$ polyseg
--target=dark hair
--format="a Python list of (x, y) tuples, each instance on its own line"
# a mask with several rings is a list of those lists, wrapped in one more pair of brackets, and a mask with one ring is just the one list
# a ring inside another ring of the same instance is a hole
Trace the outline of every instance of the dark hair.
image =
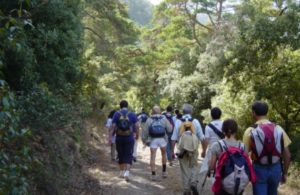
[(229, 137), (234, 134), (236, 134), (238, 129), (238, 125), (234, 119), (228, 119), (223, 122), (222, 131), (227, 137)]
[(220, 108), (216, 107), (215, 107), (211, 109), (211, 115), (212, 119), (216, 120), (214, 119), (220, 119), (220, 118), (222, 114), (222, 112)]
[(180, 111), (177, 109), (175, 109), (175, 113), (176, 115), (180, 114)]
[(127, 108), (128, 106), (128, 102), (126, 100), (122, 100), (120, 103), (120, 108), (122, 109), (123, 108)]
[(114, 114), (115, 114), (116, 110), (113, 110), (109, 113), (108, 118), (113, 118)]
[(168, 107), (167, 105), (166, 111), (168, 112), (172, 112), (173, 111), (173, 107), (169, 105)]
[(258, 116), (262, 116), (267, 115), (268, 111), (268, 106), (265, 102), (259, 101), (257, 101), (253, 103), (252, 106), (252, 111)]

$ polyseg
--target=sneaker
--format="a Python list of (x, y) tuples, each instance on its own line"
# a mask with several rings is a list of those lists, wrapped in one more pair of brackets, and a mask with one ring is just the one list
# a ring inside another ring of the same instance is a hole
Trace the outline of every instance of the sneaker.
[(192, 194), (195, 195), (199, 195), (197, 188), (197, 187), (192, 185), (191, 188)]
[(125, 171), (121, 170), (119, 174), (119, 176), (120, 178), (124, 178), (124, 175)]
[(129, 181), (129, 171), (127, 169), (124, 174), (124, 177), (126, 181)]

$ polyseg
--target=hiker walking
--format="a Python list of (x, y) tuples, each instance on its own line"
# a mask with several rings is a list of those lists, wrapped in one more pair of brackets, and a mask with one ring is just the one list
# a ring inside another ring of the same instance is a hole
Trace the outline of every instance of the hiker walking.
[(202, 163), (201, 170), (200, 168), (200, 173), (207, 173), (208, 169), (208, 162), (211, 157), (211, 146), (216, 142), (218, 142), (218, 140), (222, 139), (225, 137), (222, 131), (222, 128), (223, 122), (221, 119), (222, 112), (220, 108), (216, 107), (215, 107), (211, 109), (211, 115), (212, 121), (206, 126), (205, 131), (205, 140), (203, 146), (204, 146), (203, 149), (201, 156), (204, 157), (205, 157)]
[(135, 140), (136, 139), (138, 138), (139, 134), (138, 127), (139, 129), (138, 122), (137, 118), (135, 114), (135, 113), (129, 111), (128, 108), (128, 103), (125, 99), (120, 102), (120, 110), (115, 113), (113, 117), (111, 130), (110, 131), (110, 139), (112, 139), (113, 132), (114, 133), (116, 133), (116, 146), (118, 154), (119, 163), (120, 169), (120, 178), (124, 178), (128, 181), (129, 180), (130, 168), (132, 164), (133, 156), (133, 151)]
[(217, 141), (212, 144), (211, 149), (211, 156), (209, 162), (209, 171), (215, 171), (215, 182), (213, 183), (212, 190), (216, 195), (239, 195), (243, 194), (244, 190), (250, 181), (253, 182), (256, 180), (254, 171), (249, 157), (245, 150), (244, 144), (236, 139), (236, 135), (238, 130), (238, 126), (235, 120), (231, 119), (224, 120), (222, 127), (222, 131), (225, 135), (225, 138)]
[(145, 127), (145, 131), (143, 131), (142, 138), (144, 144), (149, 146), (150, 147), (151, 157), (150, 161), (151, 171), (151, 180), (155, 181), (159, 180), (159, 179), (156, 174), (155, 163), (156, 153), (158, 148), (160, 148), (162, 157), (162, 177), (165, 178), (167, 177), (166, 166), (166, 149), (168, 136), (167, 138), (167, 132), (171, 132), (172, 130), (171, 124), (169, 122), (161, 113), (160, 107), (158, 106), (154, 106), (152, 110), (152, 116), (147, 119)]
[[(110, 146), (111, 159), (112, 161), (116, 161), (116, 146), (115, 142), (116, 140), (116, 136), (114, 132), (111, 137), (112, 138), (108, 140), (108, 143)], [(112, 122), (114, 114), (116, 111), (117, 110), (112, 110), (109, 114), (106, 122), (105, 127), (107, 129), (108, 135), (108, 139), (110, 134), (110, 129), (112, 126)]]
[[(144, 108), (142, 108), (140, 113), (137, 115), (139, 123), (139, 126), (142, 133), (145, 129), (145, 125), (147, 120), (149, 116), (148, 113), (146, 113)], [(133, 161), (136, 162), (137, 160), (137, 150), (138, 140), (136, 140), (134, 147), (133, 157)]]
[(174, 127), (176, 120), (177, 120), (175, 115), (173, 115), (173, 110), (172, 106), (168, 106), (164, 115), (171, 125), (172, 129), (172, 131), (171, 132), (167, 132), (167, 136), (168, 136), (166, 152), (167, 152), (167, 159), (169, 163), (170, 166), (174, 165), (173, 164), (173, 162), (172, 162), (175, 157), (172, 145), (171, 135), (172, 137)]
[[(180, 166), (182, 180), (182, 184), (184, 189), (184, 194), (190, 194), (191, 190), (192, 190), (194, 194), (197, 194), (197, 172), (198, 174), (197, 167), (197, 160), (199, 155), (198, 150), (199, 141), (203, 141), (204, 137), (200, 123), (197, 119), (192, 118), (193, 106), (189, 104), (183, 104), (183, 115), (181, 119), (176, 121), (173, 133), (171, 138), (173, 147), (174, 149), (175, 144), (178, 143), (178, 147), (179, 153), (178, 155)], [(188, 136), (182, 132), (187, 132)], [(197, 138), (197, 143), (195, 139), (195, 138)]]
[(253, 195), (277, 195), (277, 189), (280, 182), (286, 182), (288, 170), (290, 162), (290, 152), (288, 147), (291, 143), (291, 141), (284, 130), (278, 125), (270, 121), (267, 117), (268, 110), (268, 106), (265, 102), (257, 101), (252, 104), (252, 115), (255, 121), (254, 127), (249, 127), (245, 132), (243, 138), (247, 151), (251, 152), (251, 156), (253, 163), (254, 168), (257, 178), (257, 182), (253, 186)]

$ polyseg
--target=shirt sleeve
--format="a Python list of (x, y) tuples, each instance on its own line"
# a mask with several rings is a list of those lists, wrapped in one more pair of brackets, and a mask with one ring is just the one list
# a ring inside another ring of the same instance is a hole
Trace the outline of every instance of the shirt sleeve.
[(178, 120), (177, 120), (174, 126), (174, 130), (172, 136), (171, 135), (171, 140), (176, 141), (178, 141), (179, 135), (179, 129), (181, 122)]
[(203, 141), (205, 138), (203, 134), (202, 128), (198, 120), (194, 119), (193, 123), (194, 123), (196, 130), (196, 134), (199, 140)]
[(210, 138), (210, 133), (209, 135), (210, 127), (207, 125), (206, 124), (205, 131), (205, 138)]
[(219, 144), (219, 142), (215, 142), (215, 144), (214, 142), (211, 148), (211, 154), (216, 155), (218, 157), (221, 152), (221, 148)]
[(116, 124), (120, 117), (120, 113), (119, 112), (115, 112), (114, 116), (113, 114), (112, 124)]
[(249, 127), (245, 132), (243, 136), (243, 142), (245, 146), (246, 151), (249, 152), (250, 152), (250, 147), (251, 139), (250, 141), (251, 137), (251, 130), (254, 128)]
[(283, 129), (281, 126), (277, 125), (282, 131), (283, 133), (283, 138), (284, 148), (287, 148), (292, 142), (287, 134)]

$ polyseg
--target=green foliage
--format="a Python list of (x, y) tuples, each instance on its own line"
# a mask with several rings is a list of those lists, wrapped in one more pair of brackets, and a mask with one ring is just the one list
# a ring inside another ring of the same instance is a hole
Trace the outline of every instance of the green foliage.
[(73, 106), (71, 102), (66, 102), (63, 97), (59, 96), (55, 96), (45, 89), (41, 88), (35, 88), (30, 94), (22, 95), (18, 96), (18, 103), (19, 109), (21, 113), (21, 117), (23, 124), (30, 127), (35, 130), (41, 131), (50, 130), (63, 127), (69, 125), (76, 118)]
[(25, 128), (21, 128), (20, 124), (19, 115), (16, 111), (16, 104), (14, 95), (9, 89), (4, 81), (0, 79), (0, 126), (0, 183), (0, 194), (27, 194), (29, 186), (29, 180), (27, 176), (31, 168), (31, 159), (29, 146), (29, 142), (28, 137), (32, 134), (29, 130)]

